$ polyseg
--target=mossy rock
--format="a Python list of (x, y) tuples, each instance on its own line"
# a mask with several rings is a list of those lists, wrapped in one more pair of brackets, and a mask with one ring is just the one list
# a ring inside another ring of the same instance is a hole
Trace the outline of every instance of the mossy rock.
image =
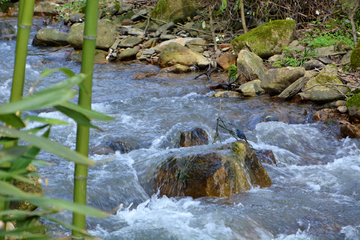
[(249, 190), (254, 186), (267, 187), (271, 186), (271, 180), (265, 169), (248, 143), (238, 141), (204, 153), (193, 154), (182, 156), (179, 155), (170, 157), (161, 164), (156, 175), (156, 189), (160, 189), (160, 194), (170, 197), (181, 196), (190, 196), (194, 198), (210, 196), (221, 197), (229, 197), (234, 194)]
[(156, 5), (154, 9), (151, 11), (150, 16), (157, 19), (163, 20), (167, 22), (174, 21), (175, 23), (181, 21), (186, 20), (188, 16), (189, 17), (193, 17), (195, 13), (197, 1), (195, 0), (184, 0), (180, 1), (176, 0), (159, 0)]
[(234, 49), (237, 54), (245, 47), (249, 47), (252, 52), (263, 58), (269, 57), (273, 55), (282, 53), (284, 47), (288, 46), (295, 38), (295, 22), (291, 20), (276, 20), (262, 25), (256, 28), (251, 30), (247, 33), (237, 37), (231, 41)]
[[(34, 183), (29, 183), (14, 179), (16, 180), (13, 181), (13, 185), (19, 189), (27, 193), (38, 194), (36, 195), (43, 196), (43, 192), (41, 184), (39, 182), (39, 178), (40, 177), (31, 175), (29, 175), (28, 179), (33, 180)], [(10, 204), (10, 209), (16, 210), (33, 211), (38, 207), (32, 204), (27, 201), (11, 201)], [(33, 165), (29, 165), (26, 170), (30, 173), (36, 173), (36, 175), (37, 175), (37, 170)]]
[(351, 68), (354, 70), (360, 69), (360, 42), (359, 40), (356, 46), (352, 52), (350, 58)]

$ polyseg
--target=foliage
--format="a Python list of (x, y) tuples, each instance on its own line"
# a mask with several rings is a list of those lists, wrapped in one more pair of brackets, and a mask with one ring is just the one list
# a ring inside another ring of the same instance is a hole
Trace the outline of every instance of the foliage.
[[(17, 179), (34, 184), (33, 180), (27, 178), (29, 173), (25, 168), (30, 164), (38, 166), (49, 164), (44, 161), (36, 159), (36, 155), (42, 150), (52, 153), (73, 162), (88, 165), (94, 165), (94, 163), (86, 157), (63, 146), (48, 139), (52, 126), (58, 124), (65, 124), (62, 121), (37, 117), (29, 117), (21, 118), (19, 115), (20, 111), (25, 111), (43, 108), (53, 106), (63, 112), (65, 108), (67, 112), (71, 112), (71, 117), (79, 124), (85, 124), (93, 126), (89, 123), (91, 118), (96, 119), (111, 120), (112, 118), (96, 112), (68, 103), (77, 93), (71, 90), (74, 86), (79, 84), (87, 77), (83, 74), (75, 75), (71, 70), (65, 69), (56, 69), (62, 71), (68, 75), (68, 79), (52, 86), (34, 93), (19, 100), (4, 104), (0, 106), (0, 120), (2, 123), (0, 126), (0, 143), (3, 147), (0, 153), (0, 194), (0, 202), (19, 201), (27, 201), (38, 207), (42, 210), (33, 212), (29, 211), (9, 210), (5, 209), (0, 212), (0, 226), (9, 221), (16, 221), (17, 229), (6, 231), (0, 231), (0, 237), (9, 236), (21, 236), (26, 238), (47, 239), (48, 236), (32, 232), (41, 229), (45, 227), (36, 227), (35, 222), (40, 218), (46, 218), (69, 228), (86, 233), (82, 230), (55, 219), (51, 217), (51, 214), (62, 212), (64, 209), (78, 213), (100, 217), (105, 217), (107, 214), (93, 208), (83, 205), (23, 192), (12, 185), (12, 179)], [(6, 147), (7, 144), (19, 140), (26, 142), (27, 144), (19, 146)], [(41, 126), (24, 130), (29, 122), (38, 122), (42, 124)], [(41, 74), (40, 79), (55, 71), (47, 69)], [(88, 120), (84, 122), (84, 118)]]
[(326, 32), (324, 33), (318, 28), (314, 28), (314, 30), (306, 34), (304, 39), (299, 41), (309, 47), (313, 48), (317, 48), (331, 46), (335, 45), (340, 42), (343, 42), (351, 48), (354, 48), (354, 43), (352, 39), (352, 36), (348, 31), (344, 30), (339, 30), (333, 33)]
[(311, 59), (315, 56), (316, 56), (316, 52), (312, 51), (309, 49), (305, 49), (304, 52), (302, 52), (286, 48), (285, 48), (283, 52), (283, 54), (286, 56), (281, 59), (282, 60), (276, 61), (273, 64), (274, 67), (284, 67), (289, 66), (294, 67), (303, 66), (303, 63)]

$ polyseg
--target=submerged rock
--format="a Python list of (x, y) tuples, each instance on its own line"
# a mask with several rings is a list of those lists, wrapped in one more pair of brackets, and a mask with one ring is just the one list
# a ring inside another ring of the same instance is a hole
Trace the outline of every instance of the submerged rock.
[(12, 25), (5, 21), (0, 21), (0, 36), (14, 34), (16, 33), (16, 31), (14, 27)]
[(180, 133), (180, 147), (187, 147), (199, 145), (207, 145), (208, 143), (208, 135), (205, 130), (204, 130), (200, 128), (196, 128), (191, 130), (183, 132)]
[(156, 180), (156, 188), (160, 188), (160, 194), (170, 197), (183, 196), (189, 196), (196, 198), (209, 196), (222, 197), (229, 197), (233, 194), (249, 190), (253, 187), (259, 186), (262, 187), (269, 187), (271, 184), (271, 180), (255, 153), (251, 148), (249, 144), (239, 141), (234, 143), (226, 145), (216, 150), (210, 152), (184, 156), (174, 156), (169, 158), (161, 164), (157, 171)]
[(360, 130), (359, 126), (353, 125), (344, 125), (340, 127), (340, 129), (342, 137), (359, 138), (360, 138)]

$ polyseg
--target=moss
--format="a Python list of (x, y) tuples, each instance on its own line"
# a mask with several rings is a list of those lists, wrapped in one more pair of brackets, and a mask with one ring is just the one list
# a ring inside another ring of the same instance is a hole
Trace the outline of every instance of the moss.
[(279, 46), (278, 52), (281, 53), (283, 47), (289, 43), (282, 44), (279, 40), (284, 39), (288, 39), (288, 36), (293, 34), (293, 30), (295, 27), (295, 22), (291, 20), (275, 20), (251, 30), (247, 33), (237, 37), (231, 41), (232, 45), (237, 53), (247, 45), (258, 55), (262, 57), (268, 57), (270, 51), (273, 51), (270, 46)]
[(192, 16), (194, 15), (195, 5), (195, 1), (193, 0), (185, 0), (181, 1), (175, 0), (159, 0), (156, 5), (155, 8), (151, 11), (150, 16), (154, 18), (160, 19), (168, 22), (170, 21), (174, 21), (174, 23), (180, 22), (184, 22), (184, 21), (188, 16)]
[(353, 50), (350, 58), (351, 68), (354, 70), (358, 69), (359, 67), (360, 69), (360, 41), (359, 41), (356, 46), (354, 50)]
[(120, 7), (119, 3), (115, 1), (114, 3), (115, 5), (115, 9), (118, 10), (120, 9)]
[(353, 106), (360, 107), (360, 93), (357, 94), (348, 99), (346, 103), (346, 106), (349, 107)]

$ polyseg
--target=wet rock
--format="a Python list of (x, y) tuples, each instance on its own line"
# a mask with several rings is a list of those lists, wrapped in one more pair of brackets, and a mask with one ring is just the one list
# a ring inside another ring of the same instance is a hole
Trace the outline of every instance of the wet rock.
[(197, 128), (183, 132), (180, 133), (180, 147), (188, 147), (200, 145), (207, 145), (208, 143), (208, 135), (205, 130), (204, 130), (200, 128)]
[(139, 50), (132, 48), (128, 48), (130, 49), (127, 49), (123, 51), (118, 55), (117, 60), (119, 61), (123, 61), (132, 60), (136, 59), (136, 55), (139, 51)]
[(237, 142), (223, 146), (216, 150), (205, 153), (183, 156), (174, 156), (167, 159), (162, 163), (158, 169), (156, 176), (156, 189), (160, 189), (160, 195), (165, 195), (169, 197), (184, 196), (190, 196), (195, 198), (211, 196), (220, 197), (229, 197), (233, 194), (242, 192), (248, 190), (253, 186), (267, 187), (271, 185), (271, 181), (266, 171), (249, 144), (241, 142)]
[(159, 0), (156, 4), (154, 9), (151, 11), (150, 15), (153, 19), (154, 18), (162, 20), (166, 22), (182, 20), (186, 20), (189, 17), (193, 17), (197, 8), (196, 3), (198, 3), (192, 0), (184, 0), (180, 1), (176, 0)]
[(235, 65), (236, 63), (236, 55), (228, 53), (223, 55), (222, 55), (217, 59), (217, 63), (221, 68), (225, 70), (229, 68), (231, 65)]
[[(39, 176), (34, 176), (30, 177), (31, 176), (27, 177), (34, 182), (33, 183), (29, 183), (25, 182), (15, 179), (13, 181), (13, 185), (24, 192), (34, 194), (39, 196), (43, 196), (43, 192), (41, 184), (39, 181)], [(26, 201), (12, 201), (11, 200), (9, 209), (16, 210), (33, 211), (38, 207)], [(36, 175), (37, 175), (37, 170), (34, 165), (30, 165), (25, 169), (30, 173), (36, 173)]]
[(234, 91), (219, 91), (214, 94), (214, 97), (219, 98), (240, 98), (243, 96), (239, 93)]
[(306, 70), (311, 70), (317, 68), (323, 68), (325, 65), (321, 62), (317, 60), (313, 59), (311, 60), (310, 60), (304, 63), (303, 66)]
[(138, 37), (128, 37), (130, 38), (126, 38), (122, 40), (118, 46), (123, 48), (127, 48), (128, 47), (132, 48), (137, 45), (141, 43), (142, 41), (142, 39)]
[(263, 116), (263, 120), (266, 122), (277, 121), (279, 121), (278, 117), (272, 114), (268, 114), (268, 115)]
[(102, 155), (114, 154), (116, 152), (113, 149), (108, 146), (104, 146), (98, 145), (100, 146), (97, 146), (89, 150), (89, 153), (93, 155), (93, 154)]
[(161, 67), (173, 66), (173, 65), (177, 64), (181, 64), (187, 66), (192, 66), (196, 65), (200, 68), (204, 68), (209, 65), (209, 61), (204, 57), (201, 54), (194, 52), (187, 48), (177, 43), (170, 43), (162, 50), (159, 56), (159, 60), (158, 62)]
[(253, 52), (257, 55), (263, 58), (267, 58), (273, 55), (282, 53), (284, 47), (288, 46), (295, 38), (295, 22), (291, 20), (275, 20), (260, 26), (251, 30), (247, 33), (239, 36), (231, 41), (231, 42), (236, 53), (239, 53), (244, 47), (248, 47)]
[(147, 14), (152, 10), (150, 9), (143, 9), (141, 10), (137, 13), (131, 17), (131, 20), (135, 22), (136, 21), (138, 21), (146, 18), (143, 16), (147, 16)]
[(0, 21), (0, 36), (8, 35), (13, 34), (17, 33), (16, 32), (15, 28), (12, 25), (5, 21)]
[[(96, 46), (97, 49), (101, 49), (108, 50), (112, 45), (115, 41), (116, 35), (116, 27), (114, 24), (107, 20), (99, 20), (98, 23), (97, 33)], [(84, 23), (77, 23), (73, 25), (72, 24), (67, 40), (71, 46), (72, 46), (76, 49), (82, 49), (83, 39), (84, 27)]]
[(155, 73), (150, 73), (148, 74), (136, 74), (133, 78), (136, 80), (140, 80), (154, 76), (158, 75)]
[(106, 145), (112, 149), (114, 151), (120, 151), (120, 153), (125, 154), (123, 153), (128, 153), (135, 148), (125, 142), (120, 140), (116, 140), (116, 141), (107, 142)]
[(356, 125), (343, 125), (340, 127), (341, 135), (341, 136), (345, 138), (345, 137), (354, 138), (360, 138), (360, 127)]
[[(101, 50), (97, 50), (99, 49), (95, 50), (95, 57), (94, 59), (95, 63), (108, 63), (108, 60), (107, 62), (106, 57), (108, 53), (108, 52)], [(82, 60), (82, 50), (76, 50), (72, 52), (69, 57), (70, 60), (81, 62)]]
[(76, 23), (80, 23), (84, 21), (85, 15), (85, 14), (77, 12), (73, 13), (72, 12), (69, 16), (68, 22), (69, 20), (71, 23), (72, 24)]
[(241, 72), (242, 73), (246, 76), (251, 79), (259, 79), (263, 78), (267, 71), (266, 67), (265, 67), (261, 58), (255, 54), (246, 50), (241, 50), (238, 55), (237, 60), (238, 77), (239, 76)]
[(259, 160), (263, 163), (269, 164), (272, 165), (276, 165), (276, 160), (272, 150), (255, 150), (257, 156)]
[(46, 28), (41, 28), (37, 33), (32, 43), (33, 46), (64, 46), (69, 45), (68, 40), (67, 42), (68, 33), (58, 31), (54, 29)]
[(298, 93), (304, 86), (309, 79), (308, 77), (301, 77), (284, 90), (277, 96), (277, 98), (282, 99), (287, 99), (292, 97)]
[(345, 86), (343, 87), (341, 86), (336, 86), (331, 84), (342, 84), (341, 80), (337, 76), (337, 67), (334, 65), (327, 65), (317, 76), (309, 80), (305, 86), (302, 92), (310, 93), (310, 100), (314, 101), (323, 102), (328, 102), (341, 99), (345, 99), (343, 94), (349, 89)]
[(242, 84), (239, 88), (239, 89), (244, 96), (247, 97), (257, 96), (258, 95), (265, 92), (261, 87), (261, 81), (259, 80), (255, 80)]
[(334, 118), (335, 116), (334, 110), (327, 108), (325, 109), (323, 109), (316, 112), (313, 118), (314, 121), (325, 121), (330, 118)]
[(305, 69), (301, 67), (287, 67), (285, 68), (271, 69), (267, 71), (267, 73), (260, 78), (261, 82), (261, 86), (265, 91), (269, 91), (272, 94), (278, 94), (280, 93), (298, 79), (304, 76), (305, 72)]
[(54, 6), (53, 4), (48, 1), (43, 1), (45, 2), (41, 2), (37, 7), (35, 7), (34, 11), (34, 15), (57, 15), (58, 13), (58, 12)]

